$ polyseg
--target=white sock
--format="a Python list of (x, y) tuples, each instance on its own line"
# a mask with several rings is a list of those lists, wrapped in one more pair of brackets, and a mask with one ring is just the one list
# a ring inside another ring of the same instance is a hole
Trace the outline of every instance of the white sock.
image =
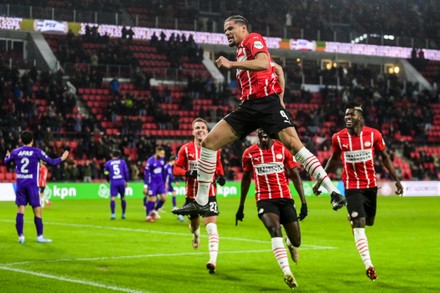
[(209, 263), (216, 264), (217, 256), (218, 256), (219, 242), (219, 237), (217, 229), (217, 225), (214, 223), (209, 223), (205, 226), (208, 234), (209, 240), (209, 250), (210, 258)]
[(282, 237), (275, 237), (273, 238), (272, 239), (272, 249), (276, 259), (280, 267), (284, 274), (291, 274), (290, 266), (288, 261), (287, 252), (285, 246), (284, 246)]
[(198, 176), (197, 175), (198, 186), (196, 198), (197, 203), (201, 205), (205, 205), (208, 203), (209, 191), (210, 185), (214, 175), (216, 168), (217, 152), (203, 147), (201, 149), (201, 156), (198, 162), (198, 168), (197, 172)]
[(302, 164), (308, 173), (313, 177), (319, 181), (321, 181), (324, 186), (330, 194), (334, 192), (340, 193), (336, 187), (332, 183), (330, 179), (319, 161), (307, 148), (303, 147), (302, 149), (295, 154), (295, 159)]
[(365, 228), (354, 228), (353, 230), (354, 234), (354, 238), (357, 249), (366, 268), (367, 269), (371, 266), (373, 266), (370, 256), (368, 242), (365, 231)]

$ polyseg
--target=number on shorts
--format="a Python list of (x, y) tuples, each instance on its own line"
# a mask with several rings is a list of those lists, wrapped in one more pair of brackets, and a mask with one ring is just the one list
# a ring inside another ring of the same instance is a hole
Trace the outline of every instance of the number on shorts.
[(285, 119), (284, 122), (287, 123), (291, 124), (290, 120), (285, 111), (284, 110), (280, 110), (280, 115)]
[(218, 213), (218, 209), (217, 202), (209, 202), (209, 206), (210, 212)]

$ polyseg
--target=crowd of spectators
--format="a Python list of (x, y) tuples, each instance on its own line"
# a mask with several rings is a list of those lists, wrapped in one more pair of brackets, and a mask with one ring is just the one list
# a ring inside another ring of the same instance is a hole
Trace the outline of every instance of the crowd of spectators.
[[(154, 33), (150, 41), (151, 45), (158, 49), (158, 52), (164, 53), (167, 57), (170, 62), (172, 68), (182, 68), (183, 62), (196, 63), (200, 63), (203, 59), (203, 48), (196, 43), (191, 34), (187, 39), (185, 35), (183, 35), (172, 33), (167, 41), (164, 31), (158, 36)], [(187, 57), (185, 61), (183, 57)]]
[[(131, 41), (120, 38), (121, 39), (110, 39), (107, 35), (103, 35), (98, 34), (96, 26), (86, 26), (86, 34), (82, 36), (76, 36), (71, 32), (68, 33), (65, 38), (57, 42), (57, 47), (55, 51), (55, 54), (61, 65), (64, 67), (68, 64), (73, 67), (78, 64), (90, 64), (91, 69), (87, 78), (94, 80), (99, 83), (102, 78), (96, 77), (94, 72), (103, 74), (102, 69), (98, 70), (100, 66), (113, 66), (131, 67), (135, 68), (139, 66), (139, 60), (133, 56), (133, 52), (129, 48)], [(85, 43), (94, 45), (93, 48), (85, 49)]]
[[(178, 0), (160, 0), (148, 1), (130, 0), (126, 1), (114, 0), (106, 0), (94, 1), (82, 0), (73, 2), (60, 0), (44, 1), (22, 1), (20, 5), (52, 7), (64, 10), (78, 9), (82, 11), (89, 11), (92, 16), (94, 12), (103, 13), (108, 12), (122, 14), (131, 18), (131, 24), (135, 23), (137, 18), (154, 20), (156, 17), (167, 20), (158, 22), (171, 25), (175, 29), (175, 23), (182, 28), (194, 28), (195, 21), (198, 30), (222, 32), (224, 19), (233, 14), (241, 14), (249, 19), (253, 30), (270, 36), (296, 38), (300, 37), (301, 29), (307, 39), (317, 39), (319, 29), (321, 40), (333, 41), (335, 36), (343, 37), (346, 42), (349, 35), (354, 37), (366, 34), (393, 35), (400, 39), (413, 37), (417, 40), (422, 40), (419, 44), (425, 45), (424, 40), (429, 39), (428, 47), (438, 48), (438, 43), (440, 28), (436, 17), (440, 12), (440, 6), (437, 0), (413, 0), (409, 1), (391, 0), (387, 1), (373, 0), (367, 2), (359, 0), (338, 0), (328, 1), (306, 0), (282, 0), (278, 1), (258, 0), (239, 1), (225, 0), (198, 1)], [(17, 4), (7, 0), (1, 0), (1, 3)], [(61, 18), (64, 13), (56, 13)]]
[[(2, 152), (12, 148), (18, 144), (18, 134), (24, 129), (30, 128), (34, 131), (36, 145), (51, 155), (59, 154), (62, 150), (63, 144), (56, 145), (53, 141), (60, 140), (61, 133), (73, 134), (76, 144), (74, 155), (75, 160), (70, 160), (53, 171), (54, 180), (80, 180), (84, 177), (96, 179), (104, 179), (99, 170), (99, 164), (106, 160), (111, 149), (137, 148), (137, 160), (131, 163), (141, 169), (142, 160), (152, 153), (156, 144), (156, 138), (141, 136), (142, 124), (139, 120), (130, 117), (153, 116), (160, 129), (178, 129), (179, 117), (161, 109), (160, 105), (167, 102), (167, 97), (171, 93), (167, 89), (159, 91), (153, 86), (150, 97), (138, 97), (128, 94), (121, 96), (114, 94), (115, 99), (109, 104), (108, 121), (116, 121), (117, 117), (121, 116), (121, 134), (114, 136), (108, 136), (102, 132), (94, 118), (73, 112), (76, 106), (76, 88), (72, 83), (64, 81), (61, 72), (37, 72), (35, 67), (21, 76), (16, 68), (11, 69), (3, 64), (0, 70), (1, 81), (0, 90), (2, 105), (1, 112)], [(309, 111), (298, 109), (292, 112), (299, 133), (305, 145), (315, 153), (330, 149), (330, 134), (343, 127), (343, 104), (348, 101), (356, 100), (364, 105), (367, 125), (381, 129), (387, 129), (386, 136), (389, 149), (401, 149), (399, 136), (410, 136), (412, 148), (427, 140), (427, 133), (432, 127), (434, 114), (430, 103), (440, 103), (439, 92), (419, 91), (416, 84), (406, 83), (405, 87), (393, 76), (376, 75), (367, 68), (354, 66), (347, 72), (352, 84), (342, 89), (324, 87), (321, 91), (322, 101), (321, 105)], [(430, 154), (420, 154), (414, 160), (414, 154), (410, 159), (404, 147), (403, 156), (411, 161), (413, 178), (425, 179), (436, 175), (432, 171), (438, 167), (438, 158)], [(222, 159), (230, 177), (234, 177), (233, 168), (240, 166), (241, 152), (249, 145), (248, 141), (236, 143), (223, 149)], [(212, 97), (215, 102), (211, 107), (201, 107), (198, 115), (214, 123), (227, 113), (218, 104), (224, 92), (213, 90)], [(207, 97), (206, 86), (194, 86), (191, 80), (181, 101), (181, 109), (191, 109), (194, 99)], [(303, 89), (299, 90), (287, 88), (286, 103), (307, 103), (311, 101), (311, 94)], [(321, 131), (325, 121), (336, 121), (327, 131)], [(41, 112), (34, 100), (45, 101), (45, 111)], [(434, 163), (434, 169), (422, 167), (427, 163)], [(169, 155), (178, 151), (168, 149)], [(88, 167), (83, 167), (91, 162), (91, 173)], [(185, 103), (186, 98), (191, 102)]]

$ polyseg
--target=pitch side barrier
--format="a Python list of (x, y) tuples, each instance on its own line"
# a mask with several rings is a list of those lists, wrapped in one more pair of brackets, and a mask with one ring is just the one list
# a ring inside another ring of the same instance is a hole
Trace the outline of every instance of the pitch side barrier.
[[(48, 183), (45, 191), (45, 195), (49, 200), (106, 199), (110, 197), (109, 193), (110, 189), (108, 183), (56, 183)], [(404, 191), (404, 196), (440, 196), (440, 181), (403, 181)], [(223, 186), (218, 186), (217, 191), (218, 198), (225, 197), (240, 197), (241, 190), (240, 186), (240, 182), (228, 182)], [(0, 201), (15, 201), (15, 183), (0, 183)], [(139, 199), (143, 198), (143, 190), (144, 184), (141, 182), (131, 182), (126, 189), (126, 198), (132, 198)], [(379, 182), (379, 195), (384, 196), (390, 196), (395, 195), (395, 186), (394, 182), (389, 181)], [(312, 189), (314, 182), (304, 180), (303, 185), (306, 196), (314, 196)], [(185, 187), (181, 186), (176, 186), (177, 196), (183, 198), (185, 193)], [(333, 184), (343, 193), (343, 185), (342, 181), (334, 181)], [(289, 184), (294, 197), (299, 196), (292, 184)], [(253, 197), (254, 186), (252, 182), (248, 196)], [(321, 186), (322, 196), (330, 196)]]

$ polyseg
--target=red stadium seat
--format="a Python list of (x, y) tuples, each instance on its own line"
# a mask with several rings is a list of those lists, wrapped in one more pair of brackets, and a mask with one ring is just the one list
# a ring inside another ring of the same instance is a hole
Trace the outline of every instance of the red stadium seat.
[(5, 175), (5, 179), (8, 181), (12, 181), (14, 178), (15, 173), (9, 172), (8, 171)]

